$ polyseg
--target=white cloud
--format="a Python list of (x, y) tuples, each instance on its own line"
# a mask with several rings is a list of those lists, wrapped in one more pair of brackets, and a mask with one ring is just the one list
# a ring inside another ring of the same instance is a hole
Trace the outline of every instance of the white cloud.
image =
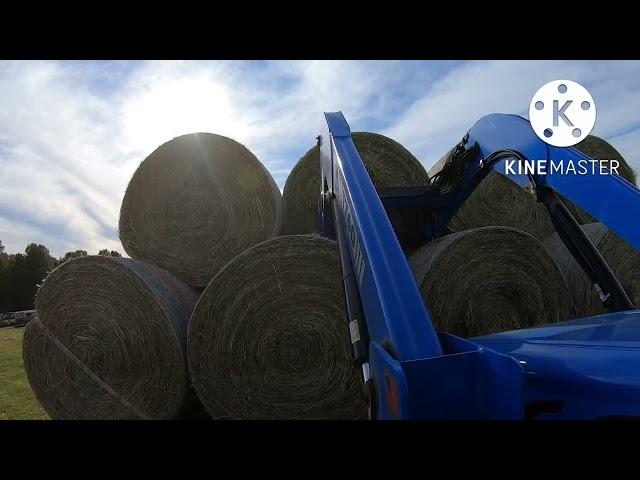
[(195, 131), (208, 131), (229, 136), (248, 146), (269, 169), (281, 188), (297, 159), (313, 145), (316, 135), (325, 129), (322, 112), (342, 109), (354, 130), (379, 130), (402, 142), (429, 166), (462, 137), (467, 128), (483, 115), (497, 111), (524, 114), (534, 90), (547, 81), (564, 77), (582, 82), (593, 93), (600, 111), (595, 133), (614, 139), (614, 144), (637, 165), (640, 136), (628, 128), (640, 124), (640, 87), (636, 86), (640, 71), (639, 62), (469, 62), (452, 69), (449, 63), (328, 61), (280, 62), (45, 62), (0, 62), (0, 238), (10, 252), (22, 251), (30, 241), (46, 244), (57, 257), (69, 250), (84, 249), (95, 254), (101, 247), (123, 251), (116, 232), (120, 203), (127, 184), (137, 165), (160, 144), (176, 136)]
[(400, 141), (417, 154), (426, 167), (430, 167), (450, 149), (479, 118), (490, 113), (514, 113), (526, 116), (531, 97), (538, 88), (548, 81), (564, 78), (575, 80), (587, 87), (593, 95), (598, 107), (598, 120), (594, 132), (609, 138), (632, 124), (639, 125), (640, 90), (636, 82), (640, 75), (640, 62), (593, 62), (493, 61), (489, 62), (470, 62), (452, 71), (440, 79), (409, 107), (397, 122), (384, 132)]
[[(0, 193), (0, 216), (4, 221), (0, 236), (9, 251), (22, 251), (28, 242), (35, 241), (49, 245), (54, 254), (60, 256), (68, 249), (85, 249), (92, 253), (103, 247), (122, 249), (115, 235), (120, 203), (128, 181), (138, 164), (160, 144), (182, 134), (197, 131), (209, 131), (229, 136), (247, 145), (273, 173), (281, 187), (290, 168), (312, 143), (322, 123), (322, 109), (337, 108), (341, 104), (359, 114), (381, 75), (371, 75), (362, 64), (347, 62), (278, 62), (259, 65), (229, 62), (144, 62), (140, 64), (117, 63), (1, 62), (0, 68), (0, 181), (3, 187)], [(351, 88), (339, 88), (345, 76), (354, 82)], [(283, 81), (290, 82), (286, 89), (280, 85)]]
[[(96, 223), (109, 223), (117, 211), (118, 200), (113, 198), (113, 184), (117, 174), (106, 161), (105, 153), (113, 150), (108, 104), (87, 89), (81, 76), (70, 76), (62, 65), (52, 62), (6, 62), (0, 65), (0, 130), (6, 144), (0, 152), (1, 215), (7, 220), (7, 210), (14, 212), (11, 223), (15, 232), (21, 226), (39, 222), (48, 228), (41, 228), (35, 238), (10, 239), (11, 234), (3, 230), (2, 235), (8, 251), (22, 251), (31, 240), (50, 246), (64, 234), (68, 243), (84, 249), (94, 249), (99, 245), (118, 244), (113, 240), (97, 233)], [(55, 254), (64, 254), (51, 247)], [(17, 216), (15, 212), (21, 212), (23, 219)]]

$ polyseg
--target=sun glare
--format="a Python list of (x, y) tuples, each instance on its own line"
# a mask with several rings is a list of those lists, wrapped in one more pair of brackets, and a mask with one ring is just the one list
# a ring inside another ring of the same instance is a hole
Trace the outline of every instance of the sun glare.
[(227, 136), (242, 143), (248, 136), (248, 128), (234, 104), (232, 96), (227, 88), (208, 79), (193, 78), (156, 81), (145, 91), (137, 93), (124, 107), (124, 123), (125, 135), (132, 148), (150, 152), (161, 144), (179, 135), (196, 132), (209, 132)]

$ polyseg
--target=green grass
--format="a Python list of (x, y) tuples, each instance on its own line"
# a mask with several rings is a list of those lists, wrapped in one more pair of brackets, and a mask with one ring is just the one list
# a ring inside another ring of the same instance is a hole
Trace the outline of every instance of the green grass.
[(47, 419), (48, 417), (37, 401), (31, 389), (23, 366), (22, 355), (22, 340), (24, 328), (8, 328), (0, 328), (0, 420), (35, 419)]

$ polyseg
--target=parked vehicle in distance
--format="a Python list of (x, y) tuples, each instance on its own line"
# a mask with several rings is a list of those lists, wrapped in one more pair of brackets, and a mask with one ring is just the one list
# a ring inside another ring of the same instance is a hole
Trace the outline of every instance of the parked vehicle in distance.
[(0, 319), (0, 327), (9, 326), (19, 327), (25, 325), (35, 318), (36, 314), (36, 310), (28, 310), (26, 311), (11, 312), (3, 315)]
[(1, 316), (0, 317), (0, 327), (7, 327), (12, 326), (15, 322), (15, 313), (6, 313)]

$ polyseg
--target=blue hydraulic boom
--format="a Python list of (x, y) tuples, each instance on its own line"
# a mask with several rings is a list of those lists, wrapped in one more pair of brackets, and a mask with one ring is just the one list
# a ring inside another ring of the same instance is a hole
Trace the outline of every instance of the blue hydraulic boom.
[[(431, 240), (447, 233), (447, 223), (481, 181), (492, 170), (505, 174), (506, 161), (591, 160), (577, 149), (552, 147), (537, 137), (526, 119), (515, 115), (493, 114), (481, 118), (436, 168), (440, 171), (429, 186), (376, 190), (353, 143), (349, 126), (341, 112), (325, 113), (328, 131), (318, 137), (322, 178), (318, 216), (323, 234), (338, 241), (355, 363), (361, 370), (370, 398), (371, 417), (378, 419), (488, 419), (640, 417), (640, 311), (636, 309), (613, 273), (565, 207), (558, 194), (576, 203), (636, 248), (640, 248), (640, 191), (618, 175), (535, 173), (507, 176), (523, 187), (530, 188), (547, 209), (558, 234), (599, 291), (610, 313), (546, 326), (467, 339), (436, 331), (401, 248), (401, 238)], [(395, 230), (391, 212), (402, 212), (403, 219), (414, 219), (411, 232)]]

